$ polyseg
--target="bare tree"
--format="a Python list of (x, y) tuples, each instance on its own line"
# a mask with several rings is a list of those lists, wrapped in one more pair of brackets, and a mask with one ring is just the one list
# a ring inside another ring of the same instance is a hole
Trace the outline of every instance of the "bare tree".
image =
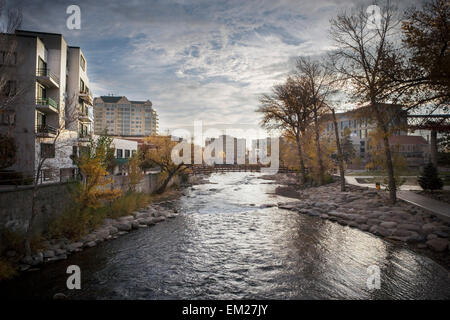
[(60, 169), (56, 164), (48, 164), (49, 160), (59, 154), (63, 154), (77, 142), (77, 132), (65, 129), (78, 121), (78, 105), (76, 96), (73, 97), (67, 97), (65, 100), (65, 111), (59, 119), (59, 126), (54, 133), (53, 136), (39, 135), (36, 138), (36, 145), (41, 145), (41, 142), (45, 142), (45, 144), (48, 148), (39, 152), (36, 152), (35, 169), (32, 188), (31, 211), (30, 219), (28, 221), (25, 238), (25, 245), (26, 255), (31, 255), (31, 246), (30, 244), (33, 236), (35, 219), (38, 215), (37, 200), (38, 193), (40, 182), (45, 170), (52, 172)]
[[(389, 143), (390, 130), (389, 125), (392, 119), (390, 113), (386, 112), (384, 102), (388, 102), (392, 94), (394, 85), (383, 71), (384, 62), (387, 57), (392, 57), (395, 50), (391, 38), (398, 29), (399, 21), (395, 17), (396, 12), (388, 0), (381, 10), (382, 16), (378, 25), (374, 25), (365, 9), (361, 7), (353, 12), (339, 14), (336, 18), (331, 20), (331, 27), (330, 34), (337, 48), (332, 55), (333, 69), (339, 76), (342, 84), (346, 85), (356, 102), (369, 102), (369, 112), (374, 116), (378, 128), (383, 134), (382, 139), (389, 183), (388, 184), (390, 199), (392, 203), (396, 203), (396, 185), (394, 175), (394, 170)], [(390, 62), (395, 64), (396, 60)]]
[(300, 169), (300, 182), (303, 186), (306, 181), (306, 173), (304, 157), (304, 153), (302, 139), (311, 120), (311, 109), (310, 111), (311, 102), (308, 81), (305, 77), (297, 76), (296, 79), (288, 78), (284, 84), (273, 87), (273, 93), (263, 95), (260, 100), (261, 105), (256, 111), (263, 114), (262, 126), (270, 130), (279, 130), (284, 131), (295, 137), (299, 159)]

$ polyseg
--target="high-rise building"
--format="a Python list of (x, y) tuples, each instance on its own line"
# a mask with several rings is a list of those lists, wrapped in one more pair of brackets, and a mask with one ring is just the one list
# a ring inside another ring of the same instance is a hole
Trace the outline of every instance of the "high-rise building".
[(134, 137), (154, 135), (158, 135), (158, 116), (152, 105), (151, 101), (133, 101), (129, 100), (124, 96), (120, 97), (114, 96), (102, 96), (94, 99), (94, 109), (95, 123), (94, 130), (96, 134), (101, 134), (106, 131), (108, 135), (128, 137)]

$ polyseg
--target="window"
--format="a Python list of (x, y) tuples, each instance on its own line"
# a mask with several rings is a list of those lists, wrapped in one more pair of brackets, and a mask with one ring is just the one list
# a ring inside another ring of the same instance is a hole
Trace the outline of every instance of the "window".
[(80, 65), (83, 71), (86, 71), (86, 62), (83, 56), (81, 54), (80, 59)]
[(125, 158), (130, 158), (130, 150), (125, 150)]
[(121, 149), (117, 149), (117, 158), (122, 158), (123, 156), (123, 150)]
[(55, 158), (55, 148), (54, 144), (42, 143), (41, 144), (41, 157), (44, 158)]
[(84, 92), (85, 90), (85, 85), (83, 80), (81, 78), (80, 81), (80, 92)]

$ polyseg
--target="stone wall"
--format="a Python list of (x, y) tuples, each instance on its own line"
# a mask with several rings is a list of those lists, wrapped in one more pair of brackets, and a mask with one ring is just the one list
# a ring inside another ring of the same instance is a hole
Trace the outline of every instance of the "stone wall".
[[(33, 187), (20, 187), (16, 189), (0, 190), (0, 230), (7, 229), (20, 233), (25, 233), (31, 213), (31, 202)], [(38, 214), (34, 225), (35, 230), (41, 232), (47, 230), (51, 222), (57, 217), (63, 213), (65, 208), (70, 204), (71, 200), (69, 189), (69, 183), (56, 183), (52, 184), (44, 184), (39, 186), (38, 191), (37, 202)], [(158, 183), (159, 173), (152, 173), (144, 176), (140, 184), (137, 185), (136, 191), (150, 194), (156, 190)], [(113, 176), (113, 184), (115, 188), (119, 188), (125, 192), (128, 190), (128, 176)], [(178, 181), (173, 180), (171, 184)]]

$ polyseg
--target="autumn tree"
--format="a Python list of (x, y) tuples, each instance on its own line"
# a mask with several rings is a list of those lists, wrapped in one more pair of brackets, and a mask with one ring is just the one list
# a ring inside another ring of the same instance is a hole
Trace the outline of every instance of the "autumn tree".
[(79, 206), (79, 210), (82, 211), (88, 208), (98, 208), (102, 203), (102, 201), (109, 201), (113, 200), (121, 195), (121, 191), (110, 187), (113, 181), (108, 172), (108, 155), (115, 150), (111, 146), (112, 138), (105, 136), (101, 136), (97, 139), (91, 139), (88, 147), (80, 156), (76, 161), (76, 162), (83, 180), (78, 185), (73, 194), (75, 201)]
[(186, 164), (183, 162), (176, 164), (172, 158), (172, 153), (178, 142), (172, 140), (170, 136), (150, 136), (145, 139), (145, 142), (152, 146), (145, 152), (144, 159), (141, 165), (143, 168), (160, 167), (162, 180), (160, 185), (155, 192), (159, 194), (163, 193), (166, 189), (171, 179), (180, 173), (184, 172), (187, 168)]
[(306, 77), (298, 76), (295, 78), (289, 77), (284, 84), (274, 86), (271, 94), (264, 94), (260, 99), (260, 106), (256, 111), (262, 114), (263, 118), (260, 124), (265, 128), (271, 130), (278, 130), (282, 133), (286, 133), (295, 138), (297, 151), (299, 160), (300, 172), (300, 183), (303, 185), (306, 181), (306, 176), (305, 159), (303, 147), (303, 137), (312, 117), (310, 108), (311, 104), (308, 80)]
[(141, 156), (137, 153), (135, 153), (128, 162), (127, 171), (128, 169), (128, 176), (129, 190), (132, 191), (136, 191), (136, 186), (140, 183), (144, 176), (143, 172), (141, 168)]
[(398, 28), (398, 21), (395, 16), (396, 11), (388, 2), (381, 10), (382, 15), (377, 24), (372, 22), (370, 14), (362, 7), (355, 11), (348, 13), (344, 12), (332, 19), (330, 33), (336, 48), (331, 55), (333, 71), (337, 74), (342, 85), (348, 88), (353, 101), (360, 103), (368, 103), (368, 109), (373, 116), (376, 126), (382, 133), (382, 143), (389, 183), (390, 201), (396, 203), (396, 190), (391, 151), (389, 146), (390, 124), (392, 120), (391, 114), (385, 111), (385, 102), (389, 102), (394, 90), (392, 81), (384, 71), (386, 57), (391, 57), (391, 64), (395, 65), (398, 61), (394, 54), (395, 50), (392, 36)]

